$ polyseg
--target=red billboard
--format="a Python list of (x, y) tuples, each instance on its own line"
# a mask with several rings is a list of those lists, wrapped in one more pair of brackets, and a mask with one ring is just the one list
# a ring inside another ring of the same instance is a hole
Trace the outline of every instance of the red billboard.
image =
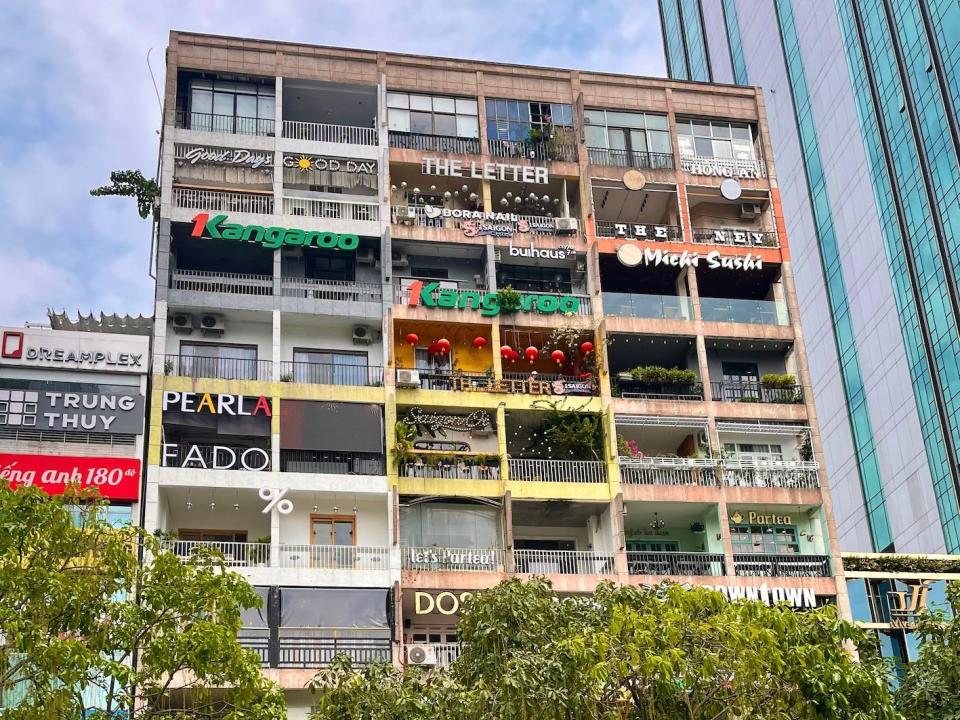
[(90, 457), (20, 454), (0, 453), (0, 481), (5, 481), (12, 488), (34, 485), (50, 495), (62, 495), (67, 485), (75, 485), (81, 489), (97, 489), (102, 497), (118, 501), (137, 501), (139, 497), (141, 460), (132, 458)]

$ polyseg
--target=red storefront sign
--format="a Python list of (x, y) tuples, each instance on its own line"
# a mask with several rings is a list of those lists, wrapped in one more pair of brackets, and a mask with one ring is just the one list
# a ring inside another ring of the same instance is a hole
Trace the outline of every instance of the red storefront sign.
[(27, 486), (36, 486), (50, 495), (61, 495), (69, 484), (74, 484), (81, 489), (97, 489), (102, 497), (119, 501), (135, 501), (139, 499), (140, 479), (140, 460), (132, 458), (61, 456), (0, 453), (0, 481), (6, 481), (11, 488)]

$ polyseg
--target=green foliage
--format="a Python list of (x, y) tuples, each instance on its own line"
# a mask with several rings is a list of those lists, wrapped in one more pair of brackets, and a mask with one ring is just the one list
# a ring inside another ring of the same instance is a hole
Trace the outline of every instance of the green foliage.
[(797, 383), (796, 377), (792, 374), (786, 373), (782, 374), (772, 373), (768, 373), (763, 375), (760, 379), (761, 384), (766, 387), (772, 388), (789, 389), (796, 387)]
[(948, 558), (934, 558), (915, 555), (886, 554), (866, 555), (848, 554), (844, 553), (842, 558), (844, 570), (851, 571), (891, 572), (934, 573), (960, 573), (960, 556), (955, 556)]
[(398, 466), (412, 461), (417, 457), (413, 451), (413, 445), (414, 441), (417, 436), (417, 428), (399, 419), (395, 424), (395, 441), (393, 450), (394, 460)]
[(521, 307), (521, 296), (520, 292), (513, 289), (511, 285), (498, 289), (497, 294), (499, 306), (501, 313), (514, 313), (520, 311)]
[(550, 400), (538, 400), (531, 403), (535, 407), (540, 407), (546, 410), (543, 416), (543, 431), (546, 447), (551, 447), (550, 458), (564, 460), (603, 460), (603, 436), (600, 416), (580, 413), (577, 409), (565, 409), (566, 398), (559, 402)]
[(696, 373), (692, 370), (654, 366), (639, 366), (629, 371), (633, 379), (648, 385), (672, 385), (691, 386), (697, 383)]
[[(169, 685), (177, 672), (188, 672), (187, 686), (196, 686), (196, 712), (215, 712), (233, 720), (284, 718), (283, 692), (263, 678), (257, 657), (236, 642), (243, 609), (258, 606), (261, 600), (244, 578), (228, 571), (221, 554), (203, 547), (185, 561), (163, 548), (162, 541), (131, 527), (112, 528), (102, 518), (101, 505), (89, 494), (68, 493), (62, 498), (49, 498), (38, 490), (0, 488), (0, 635), (0, 696), (18, 697), (17, 704), (2, 715), (15, 720), (81, 717), (83, 688), (98, 687), (106, 700), (101, 719), (123, 710), (130, 720), (148, 720), (158, 717), (169, 700)], [(230, 687), (214, 697), (201, 690), (208, 687)], [(138, 545), (144, 553), (145, 563), (137, 563)]]
[(145, 178), (139, 170), (128, 170), (126, 171), (112, 171), (110, 177), (111, 185), (103, 186), (91, 190), (90, 195), (95, 196), (116, 196), (135, 197), (137, 202), (139, 215), (144, 219), (148, 218), (160, 193), (160, 187), (155, 180)]

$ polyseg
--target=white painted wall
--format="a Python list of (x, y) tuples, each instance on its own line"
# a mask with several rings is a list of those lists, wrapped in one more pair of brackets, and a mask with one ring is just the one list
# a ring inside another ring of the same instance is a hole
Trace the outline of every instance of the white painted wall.
[[(291, 494), (286, 497), (294, 502), (294, 510), (289, 514), (280, 517), (280, 544), (312, 544), (312, 528), (310, 518), (314, 514), (312, 509), (315, 503), (318, 508), (317, 515), (335, 515), (348, 516), (355, 515), (356, 545), (360, 546), (385, 547), (390, 544), (388, 529), (388, 510), (385, 497), (355, 497), (344, 494), (323, 494), (316, 497), (303, 493)], [(358, 512), (352, 512), (355, 505)], [(334, 512), (333, 507), (337, 507), (338, 511)]]
[[(169, 331), (166, 336), (165, 354), (174, 355), (180, 354), (180, 342), (247, 345), (254, 345), (258, 347), (257, 360), (272, 360), (272, 326), (270, 322), (253, 322), (237, 318), (228, 311), (220, 313), (224, 315), (225, 332), (220, 338), (206, 337), (195, 329), (191, 335), (179, 335)], [(269, 314), (264, 316), (269, 320)]]
[(280, 348), (282, 361), (293, 361), (293, 349), (336, 350), (367, 353), (368, 365), (383, 366), (383, 343), (375, 337), (374, 342), (369, 345), (355, 345), (352, 339), (355, 322), (341, 318), (326, 316), (318, 316), (308, 324), (301, 324), (291, 321), (285, 321), (281, 316), (281, 337)]
[(799, 460), (797, 441), (797, 437), (790, 435), (774, 435), (720, 432), (720, 439), (721, 447), (727, 443), (741, 443), (764, 444), (771, 445), (780, 444), (784, 460)]

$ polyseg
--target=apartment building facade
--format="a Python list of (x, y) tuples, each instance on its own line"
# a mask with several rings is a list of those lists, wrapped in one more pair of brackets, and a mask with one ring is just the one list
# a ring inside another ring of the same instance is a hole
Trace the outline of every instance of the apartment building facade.
[(512, 576), (546, 575), (562, 593), (587, 593), (603, 580), (642, 585), (669, 579), (802, 608), (831, 602), (848, 611), (791, 270), (790, 254), (761, 95), (753, 89), (173, 32), (168, 50), (157, 235), (157, 293), (145, 512), (147, 528), (165, 532), (178, 553), (212, 543), (259, 589), (265, 608), (250, 615), (240, 637), (287, 692), (291, 718), (305, 716), (311, 699), (304, 684), (339, 651), (363, 662), (445, 664), (457, 656), (456, 618), (464, 598)]

